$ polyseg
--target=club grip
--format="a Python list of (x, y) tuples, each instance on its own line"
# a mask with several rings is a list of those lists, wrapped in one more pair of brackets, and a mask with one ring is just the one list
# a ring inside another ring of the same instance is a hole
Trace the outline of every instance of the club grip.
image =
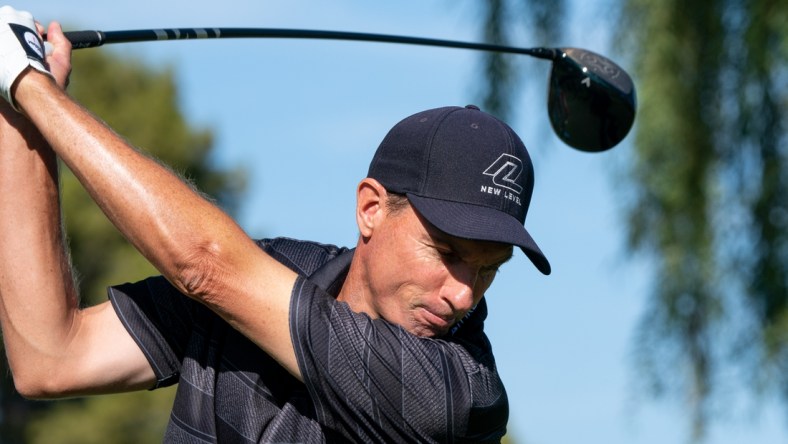
[(105, 34), (101, 31), (71, 31), (67, 32), (64, 32), (65, 37), (70, 41), (74, 49), (97, 47), (103, 45), (105, 41)]

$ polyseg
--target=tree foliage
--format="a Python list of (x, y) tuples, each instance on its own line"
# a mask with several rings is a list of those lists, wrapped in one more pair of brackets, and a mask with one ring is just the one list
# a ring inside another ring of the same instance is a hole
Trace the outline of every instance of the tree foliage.
[[(213, 143), (211, 130), (191, 127), (181, 111), (172, 70), (154, 70), (140, 62), (99, 50), (75, 51), (69, 92), (81, 103), (142, 151), (172, 167), (231, 213), (235, 209), (244, 185), (244, 176), (241, 171), (220, 171), (213, 167), (210, 159)], [(0, 397), (3, 411), (1, 441), (5, 443), (130, 443), (161, 442), (175, 391), (171, 389), (53, 402), (32, 402), (23, 400), (13, 392), (9, 378), (5, 379)], [(106, 286), (140, 279), (158, 273), (115, 229), (92, 201), (71, 172), (63, 167), (61, 177), (63, 212), (74, 265), (79, 277), (83, 305), (91, 305), (106, 300)]]
[[(625, 3), (621, 32), (631, 37), (631, 53), (640, 87), (641, 106), (633, 160), (629, 175), (629, 245), (635, 250), (650, 253), (657, 265), (652, 301), (640, 327), (641, 359), (655, 393), (678, 387), (694, 412), (694, 435), (702, 436), (715, 388), (729, 383), (722, 376), (725, 367), (744, 365), (742, 373), (756, 391), (779, 391), (788, 403), (788, 146), (785, 132), (788, 95), (788, 3), (758, 0), (718, 0), (694, 6), (672, 1), (631, 0)], [(685, 369), (680, 376), (669, 369)]]
[[(715, 0), (700, 3), (648, 0), (619, 0), (620, 13), (607, 24), (617, 28), (617, 40), (628, 57), (640, 100), (632, 156), (621, 189), (631, 251), (646, 254), (655, 264), (652, 294), (637, 333), (638, 374), (644, 375), (649, 394), (679, 393), (685, 399), (692, 416), (692, 437), (700, 439), (712, 414), (711, 400), (733, 384), (746, 384), (756, 393), (779, 393), (788, 406), (788, 137), (785, 132), (788, 102), (788, 3), (768, 0)], [(497, 0), (485, 4), (485, 35), (497, 44), (513, 20), (501, 10), (528, 6), (528, 18), (545, 11), (535, 1)], [(492, 54), (485, 62), (489, 87), (487, 105), (504, 114), (511, 94), (511, 75)], [(551, 8), (545, 28), (555, 32), (558, 17)], [(742, 376), (731, 382), (730, 374)]]
[[(560, 33), (565, 4), (565, 0), (558, 0), (551, 2), (541, 2), (534, 0), (509, 1), (505, 0), (490, 0), (482, 5), (483, 20), (482, 39), (485, 43), (504, 45), (508, 45), (513, 36), (523, 31), (533, 35), (538, 45), (543, 43), (547, 45), (555, 41)], [(483, 110), (506, 120), (511, 111), (511, 98), (519, 86), (518, 79), (523, 78), (516, 63), (521, 57), (492, 52), (487, 52), (482, 55), (482, 74), (488, 81), (483, 83), (480, 93)]]

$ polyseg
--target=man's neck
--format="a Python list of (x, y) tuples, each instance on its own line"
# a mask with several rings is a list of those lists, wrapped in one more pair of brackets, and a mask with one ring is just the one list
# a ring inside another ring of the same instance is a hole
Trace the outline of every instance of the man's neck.
[(367, 284), (366, 271), (362, 264), (362, 256), (355, 254), (344, 282), (337, 296), (337, 300), (348, 304), (353, 311), (359, 313), (365, 313), (374, 318), (378, 317), (377, 313), (373, 310), (369, 303), (369, 290)]

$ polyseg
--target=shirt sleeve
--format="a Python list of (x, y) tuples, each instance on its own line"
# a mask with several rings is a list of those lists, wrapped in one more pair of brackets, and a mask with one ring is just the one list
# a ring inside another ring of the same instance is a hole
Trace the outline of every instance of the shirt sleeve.
[[(123, 325), (141, 349), (154, 371), (157, 379), (154, 389), (171, 385), (179, 381), (184, 356), (190, 345), (197, 349), (191, 351), (199, 353), (205, 348), (201, 342), (192, 343), (212, 331), (224, 330), (225, 324), (220, 317), (198, 302), (182, 294), (162, 276), (154, 276), (138, 282), (113, 286), (108, 289), (109, 298)], [(306, 242), (285, 238), (256, 240), (257, 245), (279, 261), (298, 273), (310, 273), (324, 262), (346, 250), (330, 245)], [(192, 334), (199, 328), (197, 336)]]
[(292, 338), (301, 373), (313, 400), (319, 422), (357, 442), (499, 442), (504, 433), (508, 416), (508, 401), (489, 349), (489, 343), (481, 330), (476, 332), (473, 339), (438, 339), (420, 338), (389, 322), (353, 312), (347, 304), (335, 300), (306, 279), (299, 278), (294, 286), (290, 317)]
[(185, 348), (195, 324), (195, 317), (207, 310), (196, 302), (183, 295), (163, 277), (157, 276), (134, 283), (128, 283), (111, 287), (108, 291), (110, 300), (122, 323), (145, 355), (154, 371), (157, 379), (154, 389), (171, 385), (178, 381)]

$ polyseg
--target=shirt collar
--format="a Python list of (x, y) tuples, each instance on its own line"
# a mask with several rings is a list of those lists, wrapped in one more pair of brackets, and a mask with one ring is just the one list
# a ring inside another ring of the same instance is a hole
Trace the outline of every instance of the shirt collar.
[(309, 276), (309, 280), (329, 294), (336, 297), (344, 284), (354, 253), (355, 249), (349, 249), (342, 252), (341, 254), (325, 263), (313, 273)]

